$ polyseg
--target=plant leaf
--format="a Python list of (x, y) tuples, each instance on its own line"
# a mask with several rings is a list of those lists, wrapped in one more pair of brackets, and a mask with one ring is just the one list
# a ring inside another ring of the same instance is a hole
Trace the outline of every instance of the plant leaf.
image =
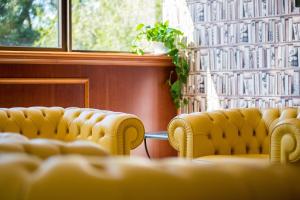
[(145, 25), (144, 24), (140, 24), (136, 26), (136, 31), (138, 31), (142, 29)]
[(139, 55), (144, 55), (144, 51), (143, 50), (139, 48), (140, 49), (137, 49), (136, 53)]

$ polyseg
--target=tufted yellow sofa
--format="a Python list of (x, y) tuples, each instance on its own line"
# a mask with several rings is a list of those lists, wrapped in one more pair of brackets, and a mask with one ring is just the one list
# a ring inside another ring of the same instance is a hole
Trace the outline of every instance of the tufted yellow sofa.
[(269, 159), (274, 163), (294, 163), (300, 160), (300, 115), (299, 108), (271, 109), (260, 110), (256, 108), (247, 108), (243, 109), (231, 109), (220, 111), (207, 112), (187, 114), (183, 114), (176, 117), (169, 123), (168, 127), (169, 143), (179, 152), (179, 156), (182, 157), (204, 160), (214, 161), (230, 159), (237, 161), (243, 159), (252, 159), (258, 161), (268, 161)]
[[(8, 132), (18, 133), (30, 139), (36, 138), (32, 141), (15, 142), (13, 146), (14, 141), (19, 139), (7, 139), (3, 142), (4, 136), (0, 142), (0, 151), (11, 151), (15, 152), (24, 151), (28, 153), (33, 151), (43, 157), (52, 154), (58, 154), (58, 152), (77, 152), (86, 151), (87, 154), (105, 154), (103, 150), (113, 155), (130, 155), (130, 150), (137, 147), (142, 141), (144, 137), (144, 127), (142, 123), (136, 116), (129, 114), (94, 109), (84, 108), (72, 108), (50, 107), (30, 107), (26, 108), (9, 108), (11, 109), (0, 108), (0, 134)], [(88, 146), (88, 142), (84, 143), (82, 140), (93, 143)], [(102, 149), (97, 148), (94, 144), (98, 144)], [(45, 139), (51, 139), (51, 141), (46, 142)]]
[(168, 199), (177, 200), (211, 200), (216, 199), (229, 200), (265, 200), (269, 199), (276, 200), (293, 200), (300, 199), (300, 171), (298, 167), (293, 165), (272, 165), (260, 164), (250, 165), (226, 163), (222, 165), (192, 162), (180, 159), (155, 161), (143, 159), (120, 157), (97, 158), (77, 156), (53, 156), (45, 160), (41, 160), (36, 157), (32, 157), (27, 154), (18, 155), (10, 154), (11, 155), (1, 154), (0, 159), (0, 200), (64, 200), (68, 199), (77, 200), (97, 200), (101, 199), (110, 200), (164, 200)]

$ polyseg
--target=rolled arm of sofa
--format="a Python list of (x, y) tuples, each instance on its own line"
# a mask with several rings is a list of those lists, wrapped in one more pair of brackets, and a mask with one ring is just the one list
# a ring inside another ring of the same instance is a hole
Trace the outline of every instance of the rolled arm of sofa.
[(143, 124), (140, 119), (135, 116), (130, 114), (120, 113), (113, 113), (108, 115), (100, 122), (95, 124), (92, 129), (92, 140), (100, 144), (105, 147), (109, 150), (111, 154), (120, 155), (129, 155), (131, 150), (135, 148), (141, 144), (144, 138), (145, 131)]
[(189, 122), (183, 118), (178, 117), (174, 117), (176, 118), (172, 119), (168, 126), (168, 138), (170, 143), (172, 147), (178, 151), (180, 157), (187, 157), (187, 137), (192, 134), (191, 128)]
[(112, 155), (129, 155), (131, 150), (135, 148), (142, 143), (144, 136), (145, 130), (142, 122), (137, 116), (130, 114), (117, 112), (113, 112), (104, 110), (92, 109), (71, 108), (66, 110), (62, 121), (58, 129), (61, 130), (60, 132), (64, 133), (64, 129), (70, 129), (66, 131), (66, 135), (62, 135), (63, 139), (68, 140), (80, 139), (85, 140), (89, 140), (95, 142), (99, 144)]
[(272, 163), (284, 163), (282, 164), (290, 163), (294, 163), (300, 160), (300, 120), (295, 118), (294, 119), (290, 119), (284, 120), (280, 122), (272, 129), (271, 134), (271, 141), (270, 158)]

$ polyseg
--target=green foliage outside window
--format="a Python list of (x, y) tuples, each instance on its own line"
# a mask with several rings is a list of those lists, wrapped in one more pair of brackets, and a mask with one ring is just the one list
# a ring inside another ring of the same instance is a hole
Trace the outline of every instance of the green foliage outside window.
[(58, 1), (56, 0), (0, 0), (0, 46), (19, 46), (42, 47), (58, 47)]
[(131, 43), (135, 36), (135, 28), (136, 24), (146, 21), (146, 23), (154, 24), (156, 21), (160, 21), (162, 16), (162, 0), (72, 0), (72, 48), (76, 50), (110, 51), (123, 51), (128, 52), (130, 49)]

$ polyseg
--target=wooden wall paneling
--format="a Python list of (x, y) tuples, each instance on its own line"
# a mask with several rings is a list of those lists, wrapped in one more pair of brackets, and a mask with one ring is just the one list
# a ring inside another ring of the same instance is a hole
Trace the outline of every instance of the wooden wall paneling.
[[(85, 107), (89, 107), (89, 80), (87, 79), (77, 78), (0, 78), (0, 85), (48, 85), (66, 85), (83, 84), (84, 86), (84, 105)], [(29, 95), (33, 95), (32, 94), (34, 90), (32, 92), (28, 92)], [(9, 92), (5, 94), (8, 96)]]

